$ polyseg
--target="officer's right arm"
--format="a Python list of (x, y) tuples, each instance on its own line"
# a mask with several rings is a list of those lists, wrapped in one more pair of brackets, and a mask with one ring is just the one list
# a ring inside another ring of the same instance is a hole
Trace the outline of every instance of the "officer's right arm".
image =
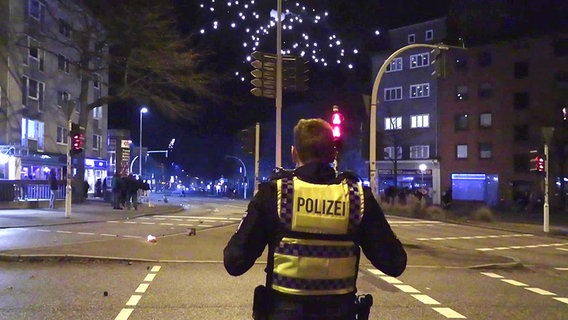
[(247, 211), (240, 224), (236, 233), (232, 236), (224, 250), (224, 265), (228, 273), (234, 276), (241, 275), (251, 268), (256, 260), (262, 253), (269, 240), (269, 237), (274, 227), (273, 215), (275, 214), (274, 192), (269, 184), (260, 184), (258, 192), (248, 205)]

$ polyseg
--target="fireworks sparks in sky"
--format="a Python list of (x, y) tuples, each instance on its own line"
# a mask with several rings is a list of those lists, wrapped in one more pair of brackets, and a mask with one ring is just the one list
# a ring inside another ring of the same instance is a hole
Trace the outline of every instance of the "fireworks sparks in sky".
[[(211, 0), (200, 3), (201, 15), (206, 16), (207, 23), (198, 31), (204, 36), (216, 32), (223, 32), (226, 41), (233, 41), (241, 47), (242, 63), (248, 65), (252, 59), (251, 55), (253, 51), (275, 52), (276, 46), (276, 16), (276, 0)], [(328, 11), (305, 6), (299, 1), (284, 1), (282, 5), (282, 54), (298, 56), (310, 61), (310, 64), (317, 64), (324, 67), (339, 65), (352, 69), (356, 67), (355, 62), (359, 53), (358, 48), (348, 48), (346, 43), (331, 29), (328, 20), (330, 16)], [(245, 76), (240, 72), (234, 73), (242, 81), (246, 81)]]

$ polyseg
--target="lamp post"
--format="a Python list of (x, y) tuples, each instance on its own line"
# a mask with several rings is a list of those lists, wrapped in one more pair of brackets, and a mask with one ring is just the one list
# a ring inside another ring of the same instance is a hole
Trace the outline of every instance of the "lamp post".
[(139, 179), (142, 179), (142, 142), (143, 124), (143, 114), (148, 112), (148, 110), (146, 107), (142, 107), (140, 110), (140, 120), (139, 147)]

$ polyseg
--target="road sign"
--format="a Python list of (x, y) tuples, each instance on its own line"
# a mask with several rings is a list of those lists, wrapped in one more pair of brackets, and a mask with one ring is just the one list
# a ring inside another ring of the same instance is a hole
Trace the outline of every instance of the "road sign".
[(251, 75), (256, 78), (257, 78), (272, 80), (276, 81), (275, 80), (276, 77), (275, 72), (268, 71), (264, 71), (259, 69), (253, 69), (255, 70), (251, 71)]
[(252, 80), (251, 79), (251, 84), (252, 84), (256, 87), (261, 88), (275, 90), (276, 86), (276, 82), (275, 80), (261, 79), (256, 78)]
[(250, 90), (250, 92), (254, 95), (259, 97), (274, 98), (276, 97), (276, 91), (273, 89), (269, 89), (259, 88), (257, 87)]

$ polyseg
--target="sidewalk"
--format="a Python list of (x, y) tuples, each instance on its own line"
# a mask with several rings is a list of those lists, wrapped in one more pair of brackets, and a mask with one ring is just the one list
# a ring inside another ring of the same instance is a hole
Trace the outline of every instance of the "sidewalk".
[(153, 207), (149, 207), (148, 203), (139, 204), (138, 210), (130, 209), (132, 210), (114, 210), (111, 204), (103, 201), (102, 199), (88, 199), (84, 203), (78, 204), (72, 204), (71, 211), (68, 218), (65, 215), (65, 206), (54, 209), (45, 208), (31, 209), (4, 209), (0, 210), (0, 229), (23, 227), (48, 226), (117, 220), (128, 219), (147, 215), (168, 214), (183, 211), (183, 206), (167, 204), (153, 199)]

